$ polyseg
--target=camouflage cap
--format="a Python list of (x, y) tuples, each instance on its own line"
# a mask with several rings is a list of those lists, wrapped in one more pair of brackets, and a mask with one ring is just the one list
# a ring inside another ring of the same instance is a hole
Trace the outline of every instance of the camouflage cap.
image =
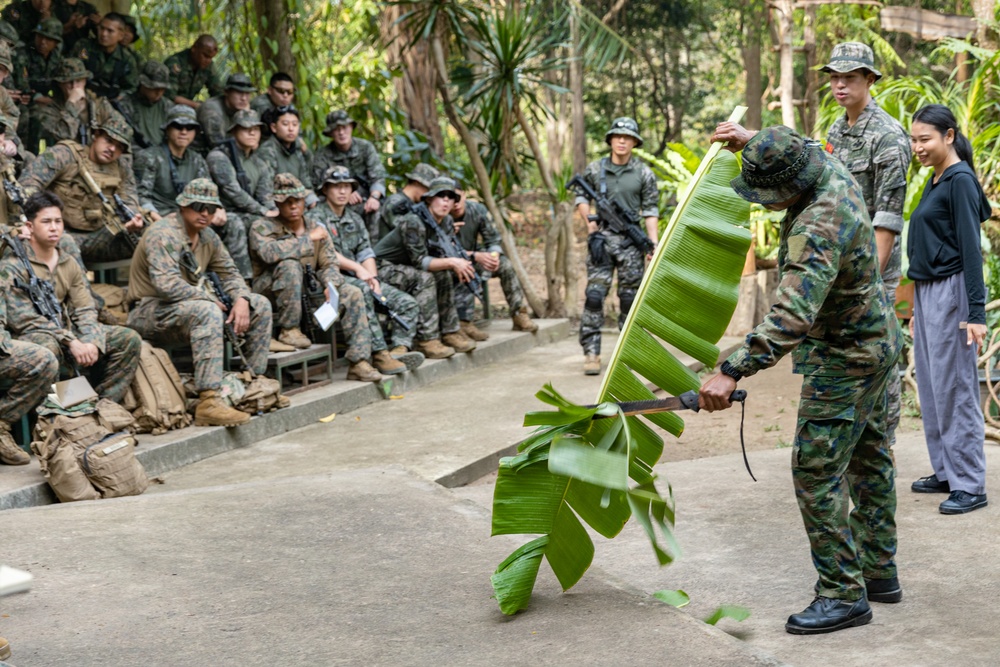
[(356, 122), (352, 119), (350, 117), (345, 110), (336, 110), (329, 113), (326, 118), (326, 127), (323, 132), (324, 135), (330, 136), (336, 127), (344, 125), (356, 126)]
[(818, 179), (826, 166), (826, 154), (819, 143), (805, 139), (786, 126), (774, 126), (762, 130), (749, 141), (742, 152), (742, 167), (740, 175), (731, 181), (731, 185), (740, 196), (750, 202), (762, 204), (774, 204), (786, 201), (809, 189)]
[(96, 130), (100, 130), (104, 132), (111, 138), (123, 144), (123, 152), (130, 152), (133, 130), (131, 126), (121, 114), (115, 110), (109, 107), (101, 113), (95, 113), (95, 116), (100, 116), (93, 121), (93, 125)]
[(227, 132), (230, 132), (237, 127), (250, 128), (264, 125), (256, 111), (252, 109), (241, 109), (234, 114), (232, 120), (227, 129)]
[(62, 34), (63, 24), (59, 19), (54, 17), (50, 17), (40, 21), (34, 30), (34, 33), (46, 38), (54, 40), (60, 43), (64, 40)]
[(445, 176), (438, 176), (431, 181), (428, 191), (420, 198), (426, 201), (437, 196), (450, 195), (453, 199), (457, 201), (459, 197), (455, 190), (456, 186), (455, 182), (452, 178)]
[[(23, 45), (16, 28), (12, 24), (5, 20), (0, 20), (0, 40), (5, 41), (16, 47)], [(60, 34), (62, 29), (60, 24)]]
[(334, 165), (325, 170), (321, 187), (321, 191), (323, 186), (330, 184), (350, 183), (352, 186), (352, 191), (357, 189), (358, 183), (353, 177), (347, 167), (340, 165)]
[(295, 199), (305, 199), (308, 193), (300, 180), (290, 173), (282, 173), (275, 175), (273, 183), (273, 200), (277, 203), (283, 202), (290, 198)]
[(845, 73), (861, 69), (867, 70), (873, 73), (877, 82), (883, 75), (875, 68), (873, 51), (868, 45), (857, 42), (847, 42), (836, 45), (831, 54), (829, 62), (821, 68), (821, 71), (830, 72)]
[(440, 175), (439, 171), (430, 165), (423, 163), (419, 163), (411, 172), (404, 174), (408, 180), (416, 182), (428, 188), (430, 187), (432, 181)]
[(88, 71), (82, 60), (75, 58), (65, 58), (57, 67), (52, 77), (55, 82), (69, 82), (84, 79), (91, 79), (94, 75)]
[(233, 90), (250, 93), (256, 92), (256, 88), (248, 76), (242, 73), (233, 73), (227, 78), (225, 84), (225, 90)]
[(199, 178), (191, 181), (187, 184), (181, 194), (177, 196), (175, 200), (178, 206), (184, 207), (189, 206), (194, 203), (202, 203), (216, 206), (221, 208), (222, 205), (218, 197), (218, 188), (214, 182), (208, 178)]
[(141, 86), (151, 89), (165, 89), (170, 87), (169, 74), (169, 70), (165, 64), (155, 60), (150, 60), (144, 64), (139, 78), (139, 82)]
[(169, 126), (173, 125), (183, 127), (194, 127), (201, 130), (200, 124), (197, 119), (196, 111), (189, 106), (178, 104), (171, 106), (168, 112), (166, 122), (162, 125), (160, 129), (165, 131)]
[(637, 140), (637, 147), (643, 146), (643, 141), (639, 133), (638, 123), (630, 117), (618, 117), (612, 123), (610, 128), (606, 133), (605, 140), (610, 146), (611, 137), (615, 135), (622, 135), (632, 137)]

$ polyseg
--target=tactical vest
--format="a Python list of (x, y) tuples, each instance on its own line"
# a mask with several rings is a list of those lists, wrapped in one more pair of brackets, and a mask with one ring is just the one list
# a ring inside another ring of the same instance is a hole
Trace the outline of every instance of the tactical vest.
[(63, 217), (67, 227), (75, 231), (94, 232), (105, 226), (105, 213), (99, 196), (91, 193), (80, 173), (80, 164), (84, 166), (104, 194), (110, 199), (118, 190), (122, 181), (120, 161), (105, 165), (99, 165), (89, 160), (87, 148), (73, 141), (64, 140), (56, 144), (64, 146), (72, 152), (74, 159), (47, 188), (64, 202)]

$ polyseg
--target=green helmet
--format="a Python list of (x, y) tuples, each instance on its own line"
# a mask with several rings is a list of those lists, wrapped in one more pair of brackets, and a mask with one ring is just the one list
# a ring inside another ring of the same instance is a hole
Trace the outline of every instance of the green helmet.
[(786, 201), (809, 189), (819, 178), (826, 166), (827, 154), (818, 142), (805, 139), (790, 128), (783, 126), (774, 126), (762, 130), (749, 141), (742, 152), (742, 167), (740, 175), (731, 181), (731, 185), (740, 196), (748, 201), (761, 204), (773, 204)]
[(638, 123), (630, 117), (618, 117), (612, 123), (610, 129), (606, 132), (605, 139), (609, 146), (613, 135), (622, 135), (632, 137), (637, 140), (637, 147), (643, 146), (643, 141), (639, 133)]

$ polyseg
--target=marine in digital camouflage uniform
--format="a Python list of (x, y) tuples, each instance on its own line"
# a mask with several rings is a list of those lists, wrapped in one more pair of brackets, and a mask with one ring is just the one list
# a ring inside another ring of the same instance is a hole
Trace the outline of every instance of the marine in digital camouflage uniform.
[(307, 147), (299, 134), (300, 124), (300, 115), (293, 105), (272, 110), (260, 116), (267, 130), (270, 125), (269, 136), (261, 142), (258, 155), (271, 169), (274, 174), (286, 173), (291, 174), (299, 180), (307, 190), (306, 206), (310, 208), (316, 205), (319, 200), (314, 191), (314, 186), (310, 172), (312, 153)]
[(150, 60), (143, 64), (139, 78), (139, 90), (124, 97), (120, 102), (120, 111), (130, 123), (134, 132), (133, 140), (139, 150), (162, 144), (163, 128), (167, 121), (168, 114), (175, 104), (164, 96), (169, 83), (168, 70), (164, 64), (154, 60)]
[(67, 58), (62, 60), (53, 75), (55, 90), (50, 104), (33, 106), (29, 120), (30, 126), (28, 145), (38, 146), (41, 141), (45, 141), (46, 148), (50, 148), (60, 141), (71, 140), (86, 146), (90, 144), (92, 136), (92, 128), (91, 119), (98, 115), (97, 105), (109, 106), (106, 100), (97, 98), (91, 91), (84, 92), (82, 99), (69, 101), (67, 94), (73, 92), (71, 86), (76, 82), (85, 81), (92, 76), (79, 59)]
[(129, 298), (132, 303), (127, 324), (155, 345), (191, 344), (193, 354), (195, 387), (199, 391), (219, 391), (222, 382), (224, 345), (223, 326), (226, 315), (198, 277), (182, 260), (184, 251), (192, 252), (198, 272), (213, 271), (218, 274), (225, 292), (233, 301), (246, 300), (250, 311), (250, 325), (244, 336), (243, 350), (253, 371), (261, 375), (266, 369), (272, 322), (271, 306), (267, 299), (250, 291), (218, 236), (207, 225), (212, 213), (207, 213), (204, 225), (195, 235), (196, 243), (192, 242), (183, 215), (201, 207), (219, 207), (218, 189), (209, 179), (194, 179), (176, 200), (180, 210), (152, 224), (141, 239), (130, 267)]
[[(252, 267), (248, 250), (247, 234), (251, 223), (255, 218), (274, 211), (272, 192), (273, 173), (256, 151), (260, 137), (259, 130), (261, 123), (256, 113), (250, 110), (241, 110), (235, 114), (229, 129), (236, 143), (235, 164), (231, 152), (224, 146), (217, 147), (209, 153), (206, 160), (212, 180), (219, 186), (219, 196), (226, 211), (227, 221), (217, 230), (245, 280), (251, 281), (253, 277)], [(239, 168), (246, 174), (241, 182)]]
[(113, 12), (104, 16), (97, 28), (98, 37), (81, 39), (73, 48), (71, 55), (80, 59), (94, 76), (88, 82), (88, 88), (99, 96), (115, 99), (135, 92), (139, 84), (139, 65), (133, 54), (121, 44), (124, 33), (125, 24), (122, 16)]
[(372, 142), (353, 137), (353, 130), (356, 124), (344, 110), (336, 110), (329, 113), (326, 118), (326, 127), (322, 133), (332, 139), (329, 143), (316, 151), (313, 156), (311, 168), (311, 176), (313, 183), (319, 183), (328, 168), (334, 165), (347, 167), (354, 178), (358, 180), (359, 188), (355, 193), (360, 201), (351, 205), (365, 220), (370, 237), (377, 237), (377, 214), (382, 200), (386, 194), (386, 180), (387, 173)]
[(173, 102), (197, 109), (201, 105), (194, 99), (206, 88), (209, 96), (213, 97), (222, 94), (225, 89), (224, 79), (213, 60), (218, 53), (217, 41), (210, 35), (204, 34), (199, 36), (191, 47), (171, 55), (164, 61), (170, 71), (170, 87), (166, 94)]
[[(54, 272), (36, 254), (43, 242), (50, 247), (46, 236), (53, 226), (44, 220), (49, 212), (58, 210), (59, 200), (49, 193), (41, 193), (29, 199), (25, 206), (29, 221), (33, 227), (31, 242), (22, 243), (36, 277), (52, 284), (63, 314), (63, 321), (58, 325), (39, 313), (27, 293), (20, 289), (5, 290), (8, 330), (20, 340), (36, 344), (48, 350), (60, 361), (63, 377), (73, 377), (74, 356), (68, 347), (75, 341), (96, 346), (99, 356), (95, 364), (79, 369), (91, 382), (100, 397), (120, 403), (131, 383), (138, 365), (141, 340), (136, 332), (126, 327), (105, 325), (98, 322), (96, 308), (90, 293), (90, 284), (81, 268), (70, 254), (58, 253)], [(3, 284), (28, 283), (30, 279), (28, 272), (16, 257), (9, 255), (0, 264), (0, 280)]]
[[(780, 126), (761, 131), (745, 145), (741, 175), (731, 183), (740, 196), (774, 210), (788, 210), (781, 224), (778, 262), (781, 276), (776, 302), (765, 318), (722, 365), (722, 373), (707, 380), (701, 391), (701, 406), (709, 410), (726, 408), (738, 380), (774, 365), (784, 355), (792, 352), (794, 372), (804, 375), (792, 459), (793, 482), (818, 576), (815, 601), (806, 610), (789, 618), (786, 629), (795, 635), (827, 632), (866, 623), (872, 618), (867, 600), (896, 603), (901, 597), (896, 571), (895, 472), (887, 435), (886, 386), (900, 352), (901, 332), (879, 274), (875, 237), (861, 189), (844, 165), (824, 152), (820, 143), (807, 141), (787, 128)], [(851, 487), (858, 503), (851, 509)]]
[(210, 178), (207, 161), (191, 147), (199, 127), (193, 108), (178, 104), (172, 107), (162, 128), (164, 139), (162, 143), (139, 152), (136, 156), (135, 163), (138, 196), (143, 211), (149, 212), (154, 220), (159, 217), (163, 217), (178, 210), (176, 199), (188, 183), (197, 178)]
[(418, 163), (411, 172), (406, 173), (407, 182), (401, 190), (386, 197), (377, 214), (377, 234), (373, 237), (369, 229), (369, 236), (372, 243), (376, 243), (383, 236), (389, 233), (396, 225), (397, 218), (410, 212), (412, 208), (428, 190), (432, 181), (440, 175), (437, 169), (427, 163)]
[[(363, 269), (377, 275), (374, 252), (362, 219), (353, 211), (346, 207), (341, 207), (341, 214), (337, 213), (330, 198), (326, 198), (306, 214), (306, 220), (325, 227), (329, 231), (336, 251), (344, 260), (362, 265)], [(390, 319), (388, 323), (394, 354), (402, 355), (415, 346), (413, 338), (417, 327), (419, 308), (413, 297), (389, 284), (379, 283), (381, 294), (385, 297), (387, 307), (401, 319), (406, 327), (401, 326)], [(364, 294), (372, 341), (373, 351), (387, 350), (387, 344), (375, 310), (375, 301), (370, 284), (351, 273), (346, 272), (342, 264), (340, 268), (346, 282), (360, 289)], [(321, 189), (325, 196), (329, 186), (348, 183), (353, 188), (358, 186), (345, 167), (333, 166), (325, 174)]]
[[(903, 212), (906, 196), (906, 175), (912, 157), (909, 136), (900, 123), (880, 108), (870, 95), (870, 86), (883, 76), (874, 67), (874, 54), (869, 46), (858, 43), (844, 43), (836, 46), (823, 70), (831, 74), (831, 88), (836, 95), (840, 91), (832, 79), (853, 72), (858, 79), (853, 91), (848, 91), (852, 84), (845, 83), (844, 91), (860, 110), (850, 109), (833, 124), (828, 137), (833, 155), (843, 162), (861, 187), (878, 241), (882, 276), (890, 302), (894, 304), (901, 275), (901, 235), (903, 228)], [(895, 433), (900, 417), (900, 379), (898, 373), (891, 375), (888, 386), (888, 429), (890, 446), (895, 443)]]
[[(587, 284), (579, 338), (585, 357), (584, 374), (595, 375), (600, 373), (601, 329), (604, 323), (604, 302), (611, 289), (613, 276), (617, 271), (617, 291), (620, 304), (619, 329), (623, 325), (636, 295), (645, 267), (645, 257), (626, 235), (613, 232), (601, 221), (594, 222), (587, 220), (588, 235)], [(656, 227), (658, 219), (658, 193), (655, 178), (643, 161), (631, 154), (632, 148), (643, 146), (637, 123), (632, 118), (623, 117), (614, 120), (604, 139), (612, 149), (611, 156), (591, 162), (581, 176), (596, 193), (604, 192), (609, 199), (616, 198), (643, 220), (642, 231), (656, 241)], [(577, 211), (584, 217), (590, 213), (590, 202), (581, 194), (575, 200)], [(632, 144), (624, 149), (614, 142), (616, 137)], [(594, 256), (594, 247), (599, 247), (598, 256)]]
[(206, 152), (225, 140), (237, 112), (241, 110), (249, 110), (250, 95), (256, 90), (248, 76), (240, 72), (229, 76), (226, 80), (224, 92), (211, 98), (200, 105), (197, 111), (197, 118), (202, 127), (201, 144), (202, 150)]

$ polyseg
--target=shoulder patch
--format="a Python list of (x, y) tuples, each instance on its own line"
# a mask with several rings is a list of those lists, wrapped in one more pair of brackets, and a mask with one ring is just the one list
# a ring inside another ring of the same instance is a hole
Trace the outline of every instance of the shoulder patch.
[(789, 237), (787, 240), (787, 244), (788, 252), (787, 257), (788, 261), (795, 262), (799, 261), (801, 259), (807, 240), (807, 235), (795, 235)]

